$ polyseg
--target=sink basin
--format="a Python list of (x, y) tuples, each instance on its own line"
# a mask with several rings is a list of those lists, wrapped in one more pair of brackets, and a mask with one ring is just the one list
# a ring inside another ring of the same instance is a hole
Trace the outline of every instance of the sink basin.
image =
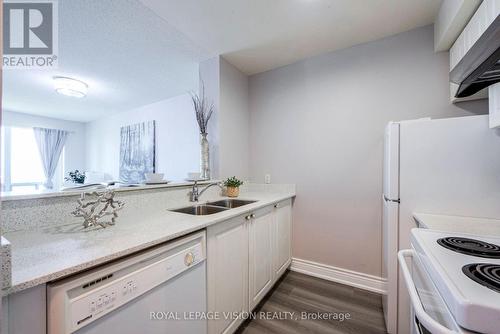
[(209, 215), (228, 210), (228, 208), (209, 205), (199, 205), (195, 206), (191, 206), (173, 210), (170, 210), (174, 212), (189, 214), (194, 215)]
[(223, 199), (225, 200), (221, 200), (207, 203), (207, 205), (209, 205), (227, 208), (236, 208), (245, 205), (257, 202), (255, 201), (248, 200), (228, 199)]

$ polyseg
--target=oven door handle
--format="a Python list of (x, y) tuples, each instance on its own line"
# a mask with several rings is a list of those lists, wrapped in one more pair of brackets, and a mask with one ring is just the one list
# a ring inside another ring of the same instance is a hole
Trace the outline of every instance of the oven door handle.
[(431, 317), (424, 309), (419, 296), (411, 274), (405, 259), (409, 257), (413, 258), (416, 254), (414, 250), (406, 249), (408, 250), (402, 250), (398, 252), (398, 258), (400, 265), (406, 284), (414, 310), (415, 315), (423, 326), (433, 334), (458, 334), (458, 332), (450, 330), (442, 325)]

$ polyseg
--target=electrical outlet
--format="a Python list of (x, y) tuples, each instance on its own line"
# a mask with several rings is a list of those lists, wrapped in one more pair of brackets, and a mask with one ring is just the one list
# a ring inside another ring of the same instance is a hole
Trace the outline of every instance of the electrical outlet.
[(271, 182), (271, 175), (269, 174), (265, 174), (265, 182), (266, 184), (270, 184)]

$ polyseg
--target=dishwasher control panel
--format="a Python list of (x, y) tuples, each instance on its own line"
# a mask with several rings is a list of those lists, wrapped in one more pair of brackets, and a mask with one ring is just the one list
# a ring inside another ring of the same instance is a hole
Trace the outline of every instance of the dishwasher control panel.
[[(66, 290), (64, 294), (66, 299), (64, 312), (65, 316), (64, 330), (58, 331), (49, 331), (49, 333), (73, 333), (82, 327), (107, 314), (178, 275), (205, 260), (205, 239), (203, 233), (203, 238), (174, 248), (161, 254), (133, 263), (126, 267), (116, 270), (111, 273), (107, 272), (103, 277), (91, 276), (87, 278), (89, 282)], [(52, 326), (57, 329), (62, 326)]]

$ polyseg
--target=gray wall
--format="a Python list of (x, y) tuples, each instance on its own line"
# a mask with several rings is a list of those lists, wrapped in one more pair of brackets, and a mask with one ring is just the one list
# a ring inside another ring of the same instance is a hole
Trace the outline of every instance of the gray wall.
[(431, 116), (435, 118), (467, 115), (487, 112), (487, 101), (466, 102), (459, 105), (450, 105), (449, 100), (448, 67), (448, 53), (434, 54), (433, 49), (433, 29), (428, 26), (376, 41), (307, 59), (290, 65), (250, 77), (249, 86), (250, 120), (250, 168), (252, 181), (263, 182), (265, 173), (271, 174), (273, 183), (297, 183), (297, 197), (294, 210), (293, 241), (293, 256), (299, 258), (378, 276), (381, 270), (381, 214), (383, 131), (387, 122)]

